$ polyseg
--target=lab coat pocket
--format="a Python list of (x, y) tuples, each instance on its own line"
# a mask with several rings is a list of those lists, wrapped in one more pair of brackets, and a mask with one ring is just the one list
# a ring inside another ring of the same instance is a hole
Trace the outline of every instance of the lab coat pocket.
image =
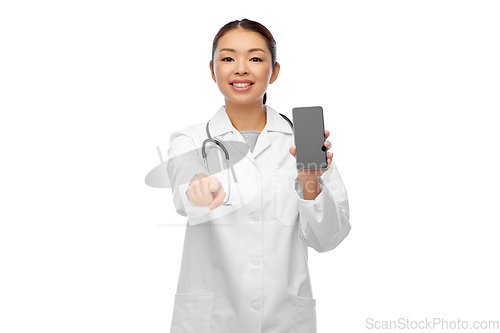
[(297, 296), (296, 311), (296, 333), (317, 333), (316, 310), (316, 300), (312, 298), (300, 296)]
[(176, 294), (174, 308), (170, 333), (208, 333), (210, 328), (210, 324), (212, 316), (212, 312), (215, 296), (215, 292), (209, 292), (207, 293)]
[(288, 177), (280, 176), (275, 176), (273, 179), (272, 190), (273, 196), (274, 210), (276, 219), (280, 221), (283, 226), (292, 227), (295, 225), (299, 212), (299, 204), (297, 195), (295, 189), (293, 188), (294, 180)]

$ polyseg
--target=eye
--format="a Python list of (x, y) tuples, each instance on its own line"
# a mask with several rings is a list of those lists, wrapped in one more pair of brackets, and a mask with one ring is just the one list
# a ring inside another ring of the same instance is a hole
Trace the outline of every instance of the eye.
[[(257, 57), (253, 57), (251, 60), (257, 59), (257, 62), (262, 62), (262, 61), (261, 59)], [(224, 57), (226, 58), (221, 59), (221, 61), (226, 61), (226, 59), (228, 59), (232, 60), (232, 58), (228, 57)]]

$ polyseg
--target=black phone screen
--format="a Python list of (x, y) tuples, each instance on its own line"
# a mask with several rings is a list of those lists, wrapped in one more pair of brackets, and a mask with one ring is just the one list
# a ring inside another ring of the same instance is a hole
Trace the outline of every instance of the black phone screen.
[(324, 169), (328, 167), (327, 160), (327, 148), (323, 145), (325, 143), (323, 109), (320, 105), (313, 107), (301, 107), (293, 108), (292, 112), (293, 120), (293, 129), (296, 148), (296, 161), (298, 170), (305, 170)]

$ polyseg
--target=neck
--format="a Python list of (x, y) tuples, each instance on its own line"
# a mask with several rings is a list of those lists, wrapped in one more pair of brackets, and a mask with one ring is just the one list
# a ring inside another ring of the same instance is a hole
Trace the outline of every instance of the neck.
[(262, 131), (265, 126), (267, 122), (267, 114), (265, 110), (265, 105), (262, 104), (262, 100), (256, 103), (248, 104), (234, 104), (226, 100), (226, 107), (225, 105), (226, 112), (234, 128), (240, 131), (253, 130), (258, 131)]

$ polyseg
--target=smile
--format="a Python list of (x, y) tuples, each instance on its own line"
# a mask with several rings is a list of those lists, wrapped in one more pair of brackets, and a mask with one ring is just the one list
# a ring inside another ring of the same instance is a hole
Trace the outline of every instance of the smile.
[(252, 83), (230, 83), (231, 85), (236, 86), (241, 88), (244, 87), (254, 84)]
[(254, 83), (230, 83), (232, 89), (239, 92), (246, 91), (250, 90), (253, 84)]

